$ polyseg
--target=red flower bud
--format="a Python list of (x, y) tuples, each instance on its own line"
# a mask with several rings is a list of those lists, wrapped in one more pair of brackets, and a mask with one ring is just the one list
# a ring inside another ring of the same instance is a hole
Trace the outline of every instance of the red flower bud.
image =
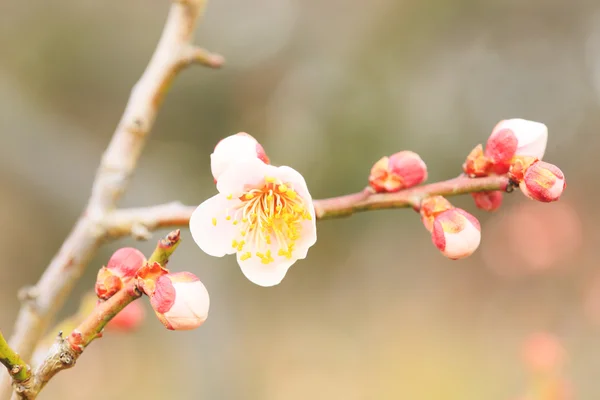
[(501, 206), (503, 198), (503, 193), (500, 191), (488, 191), (484, 192), (479, 192), (471, 193), (477, 208), (490, 212), (495, 211)]
[(369, 178), (369, 184), (378, 192), (394, 192), (420, 184), (427, 179), (427, 167), (419, 155), (411, 151), (401, 151), (389, 157), (384, 157), (373, 165)]
[(111, 297), (123, 287), (123, 283), (120, 277), (116, 275), (110, 270), (103, 266), (99, 271), (97, 275), (97, 280), (95, 286), (95, 291), (99, 299), (108, 300)]
[(522, 192), (529, 198), (542, 202), (550, 202), (557, 201), (562, 194), (566, 186), (566, 181), (563, 173), (557, 166), (542, 161), (538, 161), (532, 165), (525, 171), (523, 179), (519, 185)]
[(140, 301), (134, 301), (128, 305), (122, 310), (108, 323), (106, 328), (113, 331), (128, 332), (136, 330), (142, 323), (145, 318), (145, 311)]
[(144, 256), (139, 250), (132, 248), (121, 248), (114, 253), (109, 260), (106, 267), (102, 267), (98, 273), (95, 288), (96, 293), (100, 299), (106, 300), (122, 288), (124, 283), (127, 282), (134, 277), (139, 269), (145, 264), (146, 260)]
[(485, 152), (485, 156), (490, 159), (492, 166), (492, 172), (499, 174), (503, 174), (509, 171), (511, 159), (515, 156), (528, 156), (540, 159), (543, 157), (546, 147), (548, 132), (547, 127), (542, 123), (520, 119), (510, 119), (501, 121), (497, 124), (487, 142)]
[(477, 177), (486, 176), (490, 173), (491, 164), (490, 160), (484, 155), (482, 146), (483, 145), (479, 144), (471, 151), (463, 165), (463, 170), (468, 176), (473, 177)]
[(109, 260), (106, 267), (109, 270), (114, 274), (122, 278), (133, 278), (141, 267), (146, 263), (146, 259), (143, 253), (134, 248), (121, 248), (114, 253)]
[(189, 330), (197, 328), (206, 320), (209, 309), (209, 296), (205, 287), (199, 279), (188, 271), (160, 276), (156, 282), (155, 290), (150, 297), (151, 304), (157, 316), (166, 328), (172, 330)]
[(427, 230), (431, 232), (433, 228), (434, 218), (443, 212), (448, 210), (454, 208), (452, 204), (448, 200), (442, 196), (432, 196), (426, 198), (422, 200), (420, 207), (420, 212), (422, 221)]
[(435, 246), (447, 257), (454, 260), (464, 258), (472, 254), (478, 248), (481, 238), (480, 225), (478, 221), (475, 217), (463, 210), (458, 208), (453, 208), (442, 213), (437, 216), (434, 221), (432, 235), (432, 240)]

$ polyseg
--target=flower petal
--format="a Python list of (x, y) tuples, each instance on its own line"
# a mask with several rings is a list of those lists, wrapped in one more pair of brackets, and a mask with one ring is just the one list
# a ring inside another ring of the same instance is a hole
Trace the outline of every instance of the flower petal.
[(264, 186), (265, 178), (266, 175), (273, 175), (273, 171), (278, 168), (265, 164), (257, 158), (241, 160), (227, 169), (219, 178), (217, 184), (218, 191), (226, 196), (239, 197), (250, 188), (258, 188)]
[(303, 176), (297, 171), (290, 167), (286, 166), (280, 166), (275, 173), (277, 178), (286, 183), (290, 183), (293, 187), (296, 192), (305, 200), (308, 205), (309, 202), (312, 206), (312, 198), (308, 190), (307, 184)]
[(231, 244), (233, 239), (239, 234), (239, 229), (233, 225), (232, 219), (228, 220), (226, 218), (229, 214), (229, 210), (241, 203), (238, 198), (227, 199), (223, 194), (218, 194), (201, 203), (193, 213), (190, 219), (190, 230), (193, 238), (196, 243), (203, 251), (212, 256), (221, 257), (227, 254), (233, 254), (235, 251)]
[(542, 123), (518, 118), (513, 118), (515, 119), (504, 120), (497, 124), (494, 130), (509, 129), (515, 134), (518, 142), (518, 146), (515, 155), (528, 156), (535, 157), (541, 160), (543, 157), (547, 144), (548, 130), (546, 125)]
[(246, 159), (257, 158), (257, 146), (258, 142), (250, 135), (243, 133), (229, 136), (223, 139), (218, 143), (210, 157), (211, 157), (211, 170), (214, 178), (218, 180), (221, 174), (222, 174), (232, 165), (238, 162)]
[(295, 258), (288, 259), (284, 257), (275, 254), (274, 261), (267, 264), (264, 264), (261, 259), (252, 252), (253, 255), (247, 259), (241, 259), (242, 254), (241, 252), (237, 254), (237, 260), (244, 275), (252, 282), (260, 286), (267, 287), (274, 286), (280, 283), (285, 276), (290, 266), (296, 262)]

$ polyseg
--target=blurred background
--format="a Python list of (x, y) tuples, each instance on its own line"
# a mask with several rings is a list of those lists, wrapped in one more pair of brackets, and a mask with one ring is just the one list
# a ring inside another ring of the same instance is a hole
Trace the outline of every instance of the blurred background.
[[(409, 210), (376, 211), (319, 223), (319, 239), (306, 260), (295, 263), (280, 286), (264, 289), (244, 278), (232, 256), (221, 259), (206, 256), (192, 241), (188, 230), (170, 265), (173, 270), (190, 270), (200, 277), (212, 295), (208, 322), (194, 332), (171, 332), (163, 328), (147, 305), (148, 317), (137, 332), (125, 335), (109, 334), (89, 347), (74, 369), (58, 374), (41, 396), (45, 399), (310, 399), (521, 400), (538, 382), (524, 353), (533, 335), (541, 335), (565, 351), (560, 377), (570, 384), (576, 399), (598, 399), (600, 359), (600, 230), (598, 153), (600, 149), (600, 2), (589, 0), (388, 0), (356, 1), (330, 0), (210, 0), (205, 19), (197, 33), (197, 44), (226, 56), (227, 67), (218, 71), (197, 67), (184, 71), (170, 90), (122, 206), (149, 205), (175, 200), (194, 205), (215, 194), (208, 157), (219, 138), (244, 130), (260, 140), (274, 163), (290, 165), (304, 174), (315, 199), (362, 190), (372, 164), (384, 155), (408, 149), (418, 152), (429, 166), (429, 182), (455, 177), (473, 145), (484, 142), (499, 119), (519, 117), (545, 122), (551, 132), (545, 159), (558, 165), (567, 175), (568, 188), (560, 202), (548, 205), (531, 201), (515, 191), (498, 212), (488, 215), (475, 208), (469, 195), (452, 201), (477, 216), (483, 225), (480, 250), (464, 261), (449, 261), (436, 250), (416, 214)], [(120, 117), (131, 88), (143, 70), (158, 40), (169, 2), (65, 0), (28, 2), (0, 0), (0, 221), (4, 227), (0, 289), (0, 327), (8, 334), (17, 312), (16, 292), (22, 286), (35, 283), (84, 207), (100, 157)], [(94, 286), (96, 271), (118, 247), (135, 245), (148, 254), (163, 232), (156, 232), (150, 243), (124, 240), (104, 246), (81, 279), (60, 318), (75, 312), (82, 294)]]

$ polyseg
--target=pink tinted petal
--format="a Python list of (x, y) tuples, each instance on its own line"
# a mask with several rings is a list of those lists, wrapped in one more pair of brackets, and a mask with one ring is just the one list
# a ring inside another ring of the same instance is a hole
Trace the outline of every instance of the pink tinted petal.
[(311, 212), (312, 220), (305, 220), (301, 222), (302, 229), (301, 234), (295, 244), (295, 249), (292, 255), (297, 259), (302, 259), (306, 258), (309, 248), (315, 244), (317, 240), (317, 233), (314, 212), (314, 208), (311, 207)]
[(214, 178), (218, 179), (229, 167), (238, 162), (244, 160), (258, 157), (257, 152), (257, 146), (258, 142), (251, 136), (246, 134), (235, 134), (227, 137), (221, 140), (216, 146), (214, 151), (211, 155), (211, 170)]
[(501, 121), (493, 130), (510, 129), (516, 136), (518, 144), (515, 155), (520, 156), (529, 156), (542, 159), (544, 155), (547, 143), (548, 131), (547, 127), (543, 123), (517, 118)]
[(312, 198), (308, 190), (307, 184), (303, 176), (297, 171), (290, 167), (286, 166), (277, 167), (277, 171), (275, 176), (285, 183), (290, 183), (296, 192), (308, 203), (312, 203)]
[(252, 282), (260, 286), (267, 287), (273, 286), (279, 284), (285, 276), (290, 266), (296, 262), (295, 258), (288, 259), (284, 257), (278, 256), (275, 252), (274, 261), (268, 264), (263, 264), (260, 258), (256, 256), (253, 251), (250, 258), (243, 260), (240, 258), (242, 253), (238, 253), (237, 260), (244, 275)]
[(242, 202), (237, 198), (233, 198), (229, 200), (223, 194), (217, 194), (204, 202), (195, 210), (190, 219), (190, 230), (193, 238), (196, 243), (203, 251), (212, 256), (221, 257), (227, 254), (232, 254), (236, 251), (231, 246), (232, 240), (239, 234), (239, 229), (233, 225), (233, 218), (227, 221), (226, 217), (232, 214), (232, 209)]
[(273, 171), (278, 168), (267, 165), (257, 158), (254, 158), (241, 161), (233, 165), (224, 172), (219, 178), (217, 184), (218, 191), (226, 196), (240, 197), (244, 193), (251, 188), (260, 188), (264, 186), (265, 178), (266, 175), (273, 175)]
[(175, 302), (176, 294), (175, 289), (171, 281), (168, 277), (168, 275), (160, 276), (156, 282), (155, 290), (150, 298), (151, 304), (154, 310), (160, 313), (164, 313), (170, 309)]
[(209, 309), (210, 301), (208, 293), (201, 281), (197, 280), (192, 282), (182, 282), (174, 283), (176, 294), (175, 301), (170, 309), (164, 313), (164, 318), (168, 324), (164, 322), (168, 329), (177, 330), (190, 330), (199, 327), (207, 318)]

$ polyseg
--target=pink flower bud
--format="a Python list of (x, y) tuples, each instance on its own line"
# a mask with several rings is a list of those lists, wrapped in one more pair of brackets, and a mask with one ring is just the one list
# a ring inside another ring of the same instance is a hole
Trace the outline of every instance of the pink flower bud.
[(109, 270), (114, 274), (122, 278), (133, 278), (137, 272), (146, 262), (145, 256), (138, 250), (134, 248), (121, 248), (114, 253), (109, 260), (106, 267)]
[(232, 165), (245, 160), (258, 158), (266, 164), (270, 162), (263, 148), (254, 137), (245, 132), (241, 132), (234, 135), (229, 136), (221, 140), (216, 146), (211, 156), (211, 168), (215, 183), (221, 174), (223, 173)]
[(108, 300), (111, 297), (123, 287), (123, 283), (120, 277), (116, 275), (110, 270), (103, 266), (99, 271), (97, 275), (97, 280), (95, 286), (95, 291), (99, 299)]
[(134, 301), (128, 305), (122, 310), (107, 324), (106, 328), (109, 330), (123, 332), (130, 332), (136, 330), (142, 323), (145, 318), (145, 311), (140, 301)]
[(468, 176), (473, 177), (478, 177), (485, 176), (489, 175), (491, 164), (490, 160), (484, 155), (482, 146), (483, 145), (479, 144), (471, 151), (463, 165), (463, 170)]
[(166, 328), (172, 330), (189, 330), (197, 328), (206, 320), (209, 309), (209, 296), (205, 287), (199, 279), (191, 273), (187, 272), (181, 272), (179, 273), (169, 274), (160, 276), (156, 282), (155, 289), (150, 298), (152, 306), (157, 316)]
[(479, 192), (471, 193), (477, 208), (490, 212), (496, 211), (500, 207), (502, 203), (503, 197), (503, 193), (500, 191), (488, 191), (486, 192)]
[(557, 166), (542, 161), (538, 161), (532, 165), (525, 171), (523, 179), (519, 185), (522, 192), (529, 198), (542, 202), (550, 202), (557, 201), (562, 194), (566, 186), (566, 181), (563, 173)]
[(134, 248), (121, 248), (114, 253), (109, 260), (106, 267), (102, 267), (98, 273), (95, 288), (96, 293), (100, 299), (106, 300), (111, 297), (119, 290), (123, 287), (123, 283), (128, 281), (134, 277), (139, 269), (145, 264), (146, 260), (143, 254), (138, 250)]
[(509, 119), (501, 121), (497, 124), (487, 142), (485, 152), (485, 156), (489, 158), (493, 166), (492, 167), (493, 173), (502, 174), (508, 172), (511, 159), (515, 156), (530, 156), (538, 159), (542, 159), (546, 148), (548, 132), (547, 127), (542, 123), (520, 119)]
[(452, 204), (448, 200), (442, 196), (432, 196), (426, 198), (422, 200), (419, 211), (421, 215), (422, 222), (428, 231), (431, 232), (433, 228), (434, 219), (440, 214), (450, 209), (454, 208)]
[(369, 184), (378, 192), (394, 192), (420, 184), (427, 179), (427, 167), (419, 155), (411, 151), (401, 151), (389, 157), (384, 157), (373, 165), (369, 178)]
[(453, 208), (442, 213), (437, 216), (434, 221), (432, 235), (432, 240), (436, 247), (447, 257), (454, 260), (464, 258), (472, 254), (478, 248), (481, 238), (480, 225), (478, 221), (475, 217), (463, 210), (458, 208)]

